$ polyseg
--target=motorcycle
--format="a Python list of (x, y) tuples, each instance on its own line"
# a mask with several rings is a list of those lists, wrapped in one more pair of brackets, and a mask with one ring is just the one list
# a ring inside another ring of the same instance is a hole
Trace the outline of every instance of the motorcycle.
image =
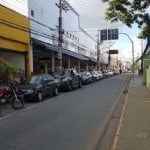
[(20, 109), (24, 107), (24, 101), (23, 94), (19, 93), (16, 86), (11, 83), (12, 84), (8, 84), (4, 83), (2, 84), (0, 84), (0, 105), (1, 105), (5, 104), (9, 102), (11, 105), (13, 109)]

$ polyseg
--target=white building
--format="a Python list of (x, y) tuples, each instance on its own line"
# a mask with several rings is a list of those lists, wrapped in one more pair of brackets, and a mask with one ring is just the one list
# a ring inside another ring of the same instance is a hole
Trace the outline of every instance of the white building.
[[(45, 52), (40, 50), (44, 49), (44, 45), (48, 51), (54, 52), (54, 54), (52, 53), (50, 57), (46, 59), (52, 59), (51, 62), (53, 65), (51, 66), (53, 71), (54, 71), (54, 60), (56, 56), (55, 55), (58, 48), (57, 48), (53, 46), (58, 46), (58, 28), (59, 8), (55, 5), (58, 4), (59, 6), (59, 0), (46, 0), (40, 1), (34, 0), (30, 0), (28, 1), (29, 9), (29, 17), (31, 20), (31, 36), (33, 43), (33, 59), (36, 52), (36, 51)], [(70, 55), (69, 52), (74, 55), (79, 54), (77, 55), (82, 54), (81, 56), (86, 56), (95, 61), (96, 61), (97, 57), (97, 43), (95, 39), (83, 29), (80, 25), (80, 15), (65, 1), (63, 1), (63, 5), (68, 8), (68, 12), (62, 11), (62, 25), (64, 30), (63, 39), (63, 48), (69, 51), (70, 52), (64, 51), (64, 54)], [(40, 43), (42, 47), (38, 47), (38, 49), (36, 45), (40, 45)], [(71, 62), (68, 62), (68, 68), (72, 66), (69, 66)]]
[[(30, 19), (30, 29), (31, 47), (28, 46), (28, 50), (30, 47), (30, 51), (28, 51), (28, 55), (27, 59), (31, 60), (27, 66), (30, 66), (29, 70), (32, 72), (36, 70), (44, 70), (46, 73), (50, 69), (54, 72), (58, 66), (58, 58), (57, 60), (58, 52), (58, 27), (59, 9), (56, 4), (60, 5), (59, 4), (59, 0), (44, 0), (40, 1), (34, 0), (0, 0), (0, 4)], [(80, 71), (80, 67), (86, 69), (91, 69), (95, 68), (97, 56), (97, 41), (87, 32), (81, 27), (80, 22), (80, 16), (70, 5), (66, 0), (62, 0), (63, 5), (68, 8), (68, 12), (62, 11), (62, 27), (64, 31), (63, 38), (63, 46), (62, 44), (63, 49), (62, 54), (63, 52), (63, 62), (64, 67), (77, 67)], [(24, 55), (21, 55), (23, 64), (18, 62), (24, 70), (26, 65), (26, 61), (24, 57), (26, 54), (25, 52)], [(5, 56), (6, 58), (11, 59), (10, 55), (7, 52)], [(19, 59), (17, 54), (12, 54), (13, 58), (18, 58)]]

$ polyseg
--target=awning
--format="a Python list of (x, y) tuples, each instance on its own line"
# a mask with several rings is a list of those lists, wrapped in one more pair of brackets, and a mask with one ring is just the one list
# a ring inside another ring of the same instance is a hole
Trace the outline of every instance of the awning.
[[(38, 44), (36, 45), (42, 46), (47, 50), (58, 52), (58, 46), (43, 42), (44, 41), (40, 41), (36, 39), (32, 39), (33, 44)], [(70, 56), (76, 58), (80, 60), (88, 60), (88, 58), (87, 57), (75, 52), (62, 48), (62, 53)]]
[(88, 60), (88, 58), (87, 57), (80, 54), (66, 49), (62, 49), (62, 53), (76, 58), (80, 60)]
[(32, 41), (33, 45), (37, 45), (42, 46), (47, 50), (54, 51), (58, 52), (58, 47), (54, 45), (47, 43), (44, 42), (36, 39), (32, 39)]

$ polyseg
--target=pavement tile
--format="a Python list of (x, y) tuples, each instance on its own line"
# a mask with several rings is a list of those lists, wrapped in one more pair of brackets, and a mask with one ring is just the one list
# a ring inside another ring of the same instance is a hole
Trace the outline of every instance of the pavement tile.
[(127, 99), (126, 109), (122, 125), (121, 132), (120, 132), (118, 144), (116, 149), (119, 150), (150, 150), (150, 90), (146, 88), (147, 87), (143, 85), (142, 78), (141, 76), (136, 76), (134, 81), (132, 80), (130, 84), (129, 91), (129, 93)]

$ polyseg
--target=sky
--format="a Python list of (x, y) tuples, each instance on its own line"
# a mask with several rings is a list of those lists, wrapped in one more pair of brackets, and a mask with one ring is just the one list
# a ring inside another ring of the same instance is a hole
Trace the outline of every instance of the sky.
[[(132, 26), (132, 28), (129, 28), (121, 23), (113, 23), (113, 24), (105, 20), (105, 12), (108, 5), (106, 4), (108, 3), (103, 3), (102, 0), (67, 0), (77, 11), (80, 15), (81, 19), (81, 26), (85, 28), (87, 31), (92, 32), (93, 29), (101, 29), (99, 30), (108, 29), (113, 29), (118, 28), (119, 32), (120, 33), (125, 33), (129, 35), (134, 44), (134, 53), (135, 59), (140, 56), (145, 46), (146, 42), (139, 39), (137, 37), (139, 34), (141, 30), (135, 25)], [(109, 45), (113, 45), (109, 48), (112, 49), (117, 49), (119, 52), (118, 57), (122, 60), (127, 60), (131, 61), (132, 59), (132, 44), (128, 37), (125, 34), (119, 34), (119, 38), (118, 40), (108, 41), (103, 42), (100, 47), (101, 47), (102, 51), (104, 51), (108, 50)]]
[(1, 4), (8, 7), (9, 8), (15, 10), (25, 16), (28, 17), (28, 8), (27, 10), (28, 6), (27, 3), (28, 5), (27, 1), (29, 0), (10, 0), (8, 3), (8, 0), (0, 0), (0, 4)]

